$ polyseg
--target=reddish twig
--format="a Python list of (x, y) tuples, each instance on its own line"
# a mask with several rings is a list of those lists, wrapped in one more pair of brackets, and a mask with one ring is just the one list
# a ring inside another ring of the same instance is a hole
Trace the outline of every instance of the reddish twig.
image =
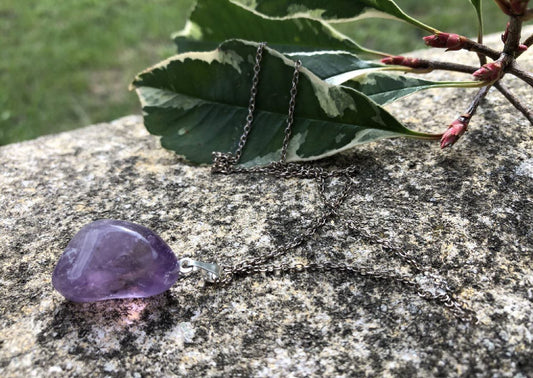
[[(397, 65), (411, 68), (419, 70), (422, 74), (432, 70), (443, 70), (459, 72), (471, 74), (477, 70), (477, 67), (455, 63), (432, 60), (429, 60), (417, 58), (413, 58), (401, 56), (389, 56), (389, 57), (382, 59), (381, 62), (388, 65)], [(414, 73), (418, 73), (415, 70)]]
[(519, 68), (515, 62), (513, 62), (513, 63), (508, 71), (510, 73), (515, 76), (519, 78), (533, 87), (533, 75), (528, 72), (523, 70)]
[(528, 47), (531, 47), (529, 46), (533, 45), (533, 35), (529, 36), (522, 44), (523, 44)]
[(515, 16), (511, 16), (507, 28), (507, 35), (504, 46), (503, 53), (510, 56), (514, 58), (516, 53), (517, 53), (520, 42), (521, 33), (522, 25), (522, 21), (520, 17)]
[(437, 61), (431, 60), (426, 61), (430, 68), (435, 69), (450, 71), (466, 73), (471, 74), (475, 72), (478, 68), (478, 67), (460, 64), (448, 62)]
[(486, 85), (488, 86), (483, 87), (479, 90), (467, 109), (466, 113), (470, 115), (471, 118), (476, 112), (482, 100), (485, 98), (489, 91), (491, 87), (491, 85)]
[(500, 57), (500, 53), (499, 52), (484, 45), (469, 39), (467, 39), (465, 43), (464, 49), (470, 51), (477, 52), (475, 53), (481, 54), (490, 58), (494, 60), (496, 60)]
[[(454, 63), (398, 56), (385, 58), (381, 61), (386, 64), (400, 65), (421, 72), (428, 72), (436, 69), (460, 72), (472, 74), (476, 80), (480, 81), (480, 85), (484, 85), (477, 93), (464, 114), (453, 121), (442, 135), (441, 142), (441, 149), (453, 145), (465, 132), (471, 119), (493, 85), (533, 124), (533, 116), (526, 106), (519, 101), (501, 82), (502, 77), (508, 72), (533, 86), (533, 75), (521, 69), (516, 63), (516, 58), (522, 54), (529, 46), (533, 45), (533, 36), (529, 37), (520, 45), (522, 25), (525, 17), (528, 0), (495, 0), (502, 10), (509, 15), (509, 20), (502, 38), (504, 45), (503, 51), (499, 52), (482, 44), (482, 37), (478, 36), (478, 43), (458, 34), (439, 32), (424, 38), (426, 45), (437, 48), (444, 48), (448, 51), (465, 50), (477, 52), (481, 67), (476, 67)], [(487, 57), (494, 60), (487, 64)]]
[(533, 126), (533, 115), (525, 105), (521, 103), (519, 99), (510, 92), (508, 88), (501, 83), (501, 80), (494, 84), (494, 85), (507, 100), (518, 110), (529, 120)]
[[(533, 45), (533, 35), (531, 35), (522, 42), (522, 45), (528, 48), (532, 45)], [(521, 50), (516, 54), (516, 58), (517, 58), (525, 52), (527, 50)]]
[(499, 60), (503, 62), (503, 70), (512, 74), (532, 86), (533, 86), (533, 76), (528, 72), (522, 70), (517, 65), (514, 58), (519, 55), (520, 37), (521, 37), (522, 21), (519, 16), (511, 16), (507, 29), (507, 34), (503, 51)]
[(464, 114), (463, 114), (449, 125), (448, 129), (443, 133), (440, 144), (442, 149), (450, 146), (454, 144), (466, 131), (468, 127), (469, 122), (476, 112), (481, 102), (487, 95), (492, 85), (487, 85), (479, 90), (471, 103)]

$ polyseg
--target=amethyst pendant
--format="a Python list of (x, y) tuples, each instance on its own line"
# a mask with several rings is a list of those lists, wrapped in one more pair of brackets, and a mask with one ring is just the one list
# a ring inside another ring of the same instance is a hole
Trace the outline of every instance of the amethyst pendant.
[(168, 245), (157, 235), (147, 228), (130, 222), (115, 220), (98, 220), (83, 227), (72, 239), (61, 256), (53, 272), (52, 281), (54, 287), (67, 299), (77, 302), (89, 302), (120, 298), (136, 298), (153, 296), (168, 290), (179, 277), (179, 264), (176, 257)]

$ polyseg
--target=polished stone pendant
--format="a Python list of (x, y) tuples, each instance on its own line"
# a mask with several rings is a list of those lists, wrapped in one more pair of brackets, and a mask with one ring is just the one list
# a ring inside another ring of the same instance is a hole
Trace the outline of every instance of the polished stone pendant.
[(145, 227), (127, 221), (111, 220), (98, 220), (83, 227), (72, 239), (59, 259), (52, 276), (53, 286), (67, 299), (77, 302), (89, 302), (120, 298), (137, 298), (153, 296), (168, 290), (180, 276), (180, 264), (171, 249), (157, 234)]

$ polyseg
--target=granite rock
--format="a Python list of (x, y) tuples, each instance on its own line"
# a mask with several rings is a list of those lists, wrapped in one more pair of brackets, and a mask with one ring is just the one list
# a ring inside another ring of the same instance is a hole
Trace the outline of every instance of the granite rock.
[[(339, 210), (340, 216), (329, 221), (318, 234), (277, 262), (297, 263), (335, 261), (403, 273), (432, 291), (440, 280), (476, 313), (479, 323), (461, 322), (442, 305), (422, 299), (406, 285), (340, 272), (312, 272), (247, 276), (223, 287), (206, 284), (195, 274), (179, 280), (169, 291), (154, 297), (80, 304), (69, 302), (53, 289), (50, 278), (57, 260), (73, 235), (85, 224), (101, 218), (123, 219), (141, 224), (157, 232), (179, 256), (231, 265), (250, 256), (261, 256), (297, 236), (322, 209), (316, 187), (312, 180), (284, 179), (261, 175), (213, 175), (208, 167), (191, 166), (172, 153), (161, 148), (157, 138), (146, 133), (140, 116), (129, 116), (118, 120), (0, 148), (0, 370), (3, 376), (279, 376), (488, 376), (521, 377), (533, 376), (533, 150), (533, 127), (495, 91), (490, 92), (463, 138), (453, 148), (441, 151), (437, 143), (405, 139), (379, 141), (317, 163), (328, 168), (356, 165), (355, 188)], [(389, 110), (416, 129), (440, 131), (465, 109), (474, 90), (448, 89), (418, 93), (390, 106)], [(404, 260), (382, 246), (384, 240), (416, 261), (431, 273), (415, 273)], [(508, 84), (527, 104), (533, 101), (533, 91), (518, 80), (509, 77)], [(475, 62), (475, 56), (449, 52), (463, 62)], [(528, 51), (522, 59), (529, 70), (533, 70), (533, 55)], [(435, 73), (432, 78), (453, 80), (452, 73)], [(437, 52), (426, 50), (412, 54), (431, 58)], [(335, 180), (330, 188), (333, 193), (341, 185)]]

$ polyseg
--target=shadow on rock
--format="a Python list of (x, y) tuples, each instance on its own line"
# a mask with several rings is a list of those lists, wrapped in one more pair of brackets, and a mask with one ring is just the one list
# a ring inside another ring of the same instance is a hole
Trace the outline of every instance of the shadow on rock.
[(160, 295), (148, 298), (115, 300), (111, 300), (92, 303), (77, 303), (65, 301), (55, 308), (53, 319), (41, 331), (38, 335), (37, 340), (41, 345), (64, 339), (67, 344), (74, 339), (78, 342), (95, 342), (96, 339), (119, 334), (126, 335), (133, 330), (141, 330), (147, 334), (162, 333), (173, 327), (187, 316), (179, 305), (178, 300), (168, 291)]

